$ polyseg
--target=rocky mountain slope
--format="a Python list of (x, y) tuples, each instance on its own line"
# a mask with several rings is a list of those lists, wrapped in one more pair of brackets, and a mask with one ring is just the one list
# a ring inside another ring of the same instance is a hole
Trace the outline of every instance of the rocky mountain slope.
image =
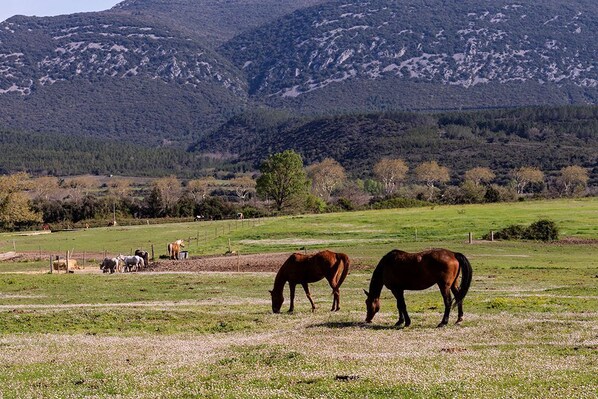
[(125, 0), (114, 7), (111, 12), (139, 17), (162, 22), (168, 21), (169, 25), (177, 27), (188, 32), (193, 32), (199, 37), (213, 44), (220, 44), (245, 31), (262, 25), (297, 10), (322, 3), (327, 0), (182, 0)]
[(23, 130), (109, 137), (153, 145), (188, 145), (216, 130), (231, 117), (255, 107), (283, 108), (295, 113), (335, 114), (358, 111), (450, 109), (598, 103), (598, 50), (594, 34), (598, 29), (598, 4), (590, 0), (515, 1), (433, 0), (333, 0), (125, 0), (109, 11), (44, 18), (14, 17), (0, 24), (0, 127)]
[[(380, 102), (402, 103), (397, 97), (412, 97), (408, 90), (421, 90), (429, 99), (427, 108), (446, 108), (466, 106), (506, 106), (562, 102), (596, 102), (598, 81), (596, 32), (598, 28), (598, 3), (589, 1), (480, 1), (410, 0), (397, 2), (385, 0), (350, 1), (341, 0), (302, 10), (272, 23), (236, 37), (221, 47), (224, 53), (246, 72), (251, 95), (277, 99), (279, 103), (294, 104), (293, 100), (303, 96), (313, 103), (327, 102), (332, 95), (338, 102), (354, 107), (356, 97), (365, 104), (376, 106), (374, 95)], [(425, 108), (425, 104), (412, 101), (416, 108)], [(496, 90), (501, 94), (499, 100), (491, 93)]]

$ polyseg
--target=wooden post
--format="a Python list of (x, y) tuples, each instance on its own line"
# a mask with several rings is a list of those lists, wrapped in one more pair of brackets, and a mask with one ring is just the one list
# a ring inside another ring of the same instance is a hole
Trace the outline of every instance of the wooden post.
[(415, 232), (415, 241), (419, 240), (418, 239), (418, 232), (416, 227)]
[(151, 244), (151, 256), (152, 254), (151, 260), (153, 261), (155, 260), (154, 253), (154, 244)]
[(86, 264), (86, 252), (85, 250), (83, 254), (83, 258), (82, 262), (83, 262), (82, 264), (84, 268)]
[(54, 256), (50, 255), (50, 274), (53, 274), (53, 257)]
[(490, 237), (492, 242), (494, 241), (494, 231), (491, 231), (491, 233)]
[(13, 249), (16, 253), (16, 242), (17, 241), (13, 240)]
[(473, 242), (473, 235), (470, 231), (469, 234), (468, 240), (469, 244), (472, 244)]
[(67, 249), (66, 256), (66, 272), (68, 275), (69, 271), (69, 252)]
[(237, 258), (237, 272), (240, 272), (240, 257), (238, 253), (236, 254)]

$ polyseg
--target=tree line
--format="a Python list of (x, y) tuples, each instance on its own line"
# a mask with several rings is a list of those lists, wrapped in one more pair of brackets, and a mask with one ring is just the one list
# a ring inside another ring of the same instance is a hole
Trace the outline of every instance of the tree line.
[(173, 176), (144, 180), (116, 177), (82, 176), (62, 179), (50, 176), (34, 177), (21, 173), (0, 176), (0, 229), (7, 230), (37, 228), (43, 225), (47, 228), (62, 228), (66, 226), (105, 226), (125, 220), (130, 224), (136, 220), (174, 218), (215, 219), (234, 218), (241, 214), (250, 217), (295, 213), (315, 213), (362, 209), (422, 206), (432, 204), (459, 204), (513, 201), (527, 197), (570, 197), (596, 194), (588, 184), (589, 178), (588, 169), (575, 165), (563, 167), (557, 175), (548, 177), (538, 167), (526, 166), (513, 169), (507, 184), (497, 184), (495, 171), (482, 166), (469, 169), (459, 177), (460, 184), (452, 184), (451, 170), (435, 161), (425, 161), (413, 166), (399, 158), (382, 158), (374, 165), (371, 177), (366, 179), (353, 178), (338, 161), (330, 158), (305, 166), (302, 156), (291, 149), (271, 155), (262, 162), (259, 173), (252, 174), (242, 173), (183, 180)]

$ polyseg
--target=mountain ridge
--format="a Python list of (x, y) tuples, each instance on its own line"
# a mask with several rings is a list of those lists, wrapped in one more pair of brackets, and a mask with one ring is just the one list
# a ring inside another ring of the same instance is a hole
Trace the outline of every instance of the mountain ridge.
[(259, 107), (286, 110), (291, 114), (322, 115), (401, 110), (453, 110), (598, 103), (598, 68), (595, 57), (598, 49), (592, 32), (598, 31), (598, 4), (587, 0), (549, 0), (544, 2), (499, 0), (494, 2), (443, 0), (298, 1), (252, 0), (126, 0), (108, 11), (42, 18), (14, 17), (0, 24), (0, 125), (6, 128), (115, 138), (152, 145), (173, 145), (183, 148), (209, 136), (233, 116)]

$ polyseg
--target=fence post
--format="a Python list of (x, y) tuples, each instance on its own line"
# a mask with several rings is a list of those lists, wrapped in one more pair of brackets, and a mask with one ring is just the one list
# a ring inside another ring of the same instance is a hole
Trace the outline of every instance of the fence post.
[(53, 274), (53, 257), (54, 256), (50, 255), (50, 274)]
[(491, 237), (490, 238), (493, 243), (494, 240), (494, 231), (491, 231)]
[(154, 254), (154, 245), (152, 242), (151, 247), (152, 261), (156, 260), (155, 259)]
[(69, 271), (69, 252), (67, 249), (66, 256), (66, 272), (68, 275)]
[(472, 244), (473, 242), (473, 235), (470, 231), (469, 233), (468, 240), (469, 244)]

